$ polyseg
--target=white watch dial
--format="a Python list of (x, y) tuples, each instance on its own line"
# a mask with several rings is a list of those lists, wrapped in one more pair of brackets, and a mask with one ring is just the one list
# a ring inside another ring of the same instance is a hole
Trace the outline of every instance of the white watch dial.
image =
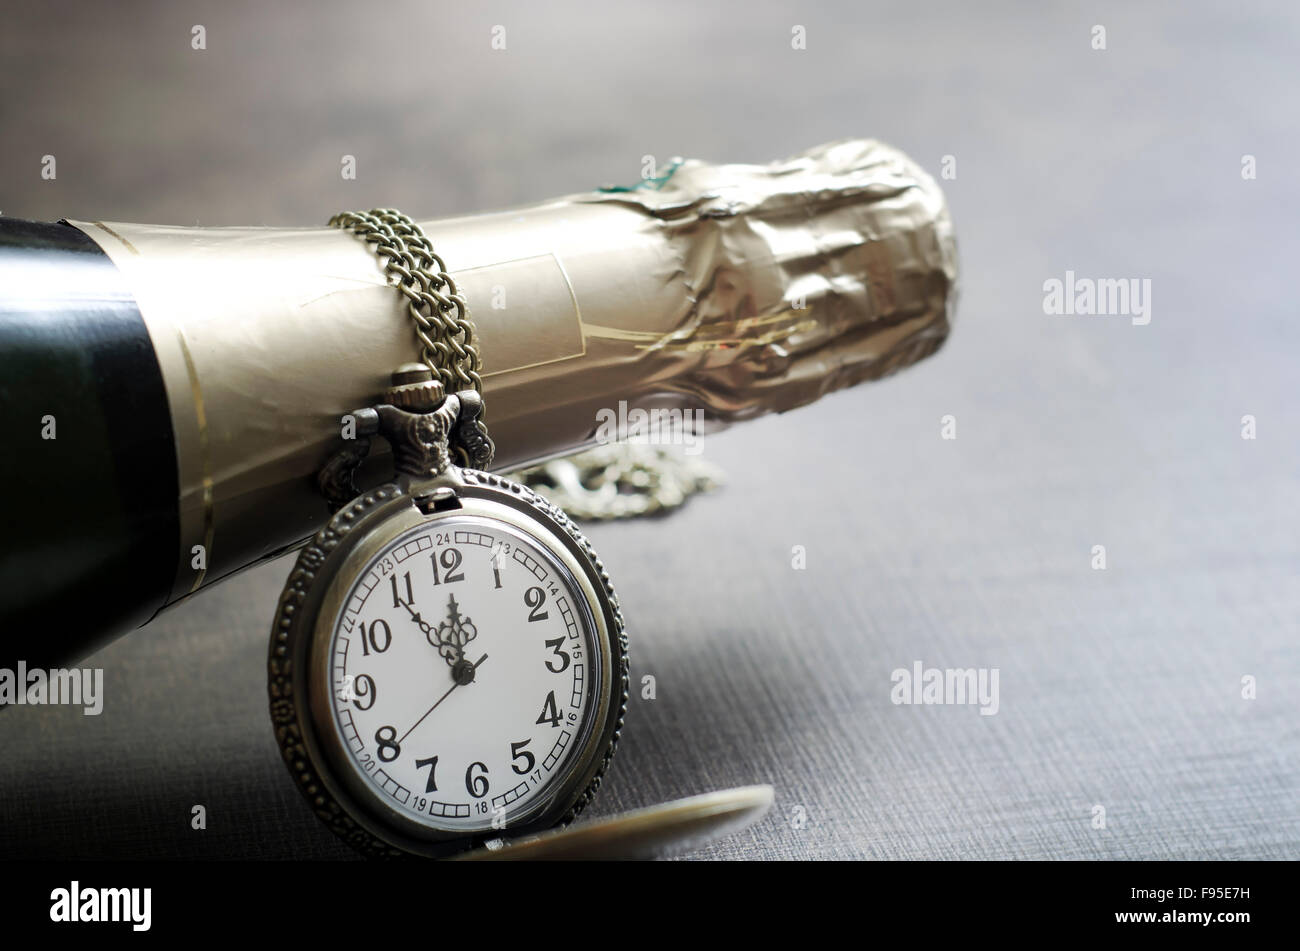
[(599, 675), (591, 608), (567, 569), (535, 539), (495, 519), (455, 514), (412, 529), (384, 547), (360, 572), (333, 623), (328, 668), (333, 724), (356, 786), (405, 818), (433, 829), (458, 832), (508, 828), (537, 811), (562, 780), (568, 765), (583, 743)]

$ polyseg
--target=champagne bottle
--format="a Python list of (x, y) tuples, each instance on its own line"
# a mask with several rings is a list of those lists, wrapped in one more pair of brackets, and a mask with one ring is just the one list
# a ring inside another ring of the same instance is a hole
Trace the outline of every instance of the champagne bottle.
[[(412, 322), (374, 255), (355, 236), (333, 228), (192, 228), (68, 220), (50, 225), (0, 218), (0, 403), (11, 449), (0, 466), (5, 529), (0, 566), (0, 605), (5, 659), (49, 666), (69, 662), (217, 579), (301, 545), (329, 516), (314, 477), (341, 442), (346, 413), (374, 402), (393, 368), (416, 358)], [(657, 177), (501, 212), (421, 223), (471, 307), (483, 359), (486, 418), (499, 451), (493, 468), (507, 470), (573, 451), (602, 438), (599, 420), (640, 410), (682, 414), (705, 431), (812, 402), (827, 392), (892, 373), (934, 352), (947, 336), (955, 294), (956, 252), (947, 207), (935, 182), (905, 155), (876, 141), (846, 139), (767, 165), (716, 165), (676, 159)]]

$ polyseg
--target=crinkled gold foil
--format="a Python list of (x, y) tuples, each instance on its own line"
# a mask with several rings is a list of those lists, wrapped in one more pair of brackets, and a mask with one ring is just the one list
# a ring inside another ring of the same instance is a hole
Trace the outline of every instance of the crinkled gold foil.
[[(949, 332), (957, 273), (953, 226), (936, 182), (901, 152), (872, 140), (846, 140), (765, 165), (722, 165), (676, 160), (655, 177), (626, 188), (607, 188), (508, 211), (421, 223), (468, 299), (481, 338), (488, 422), (498, 449), (496, 468), (509, 469), (580, 448), (596, 439), (598, 412), (620, 405), (702, 410), (707, 429), (810, 403), (825, 393), (894, 372), (936, 351)], [(328, 515), (314, 488), (314, 474), (338, 444), (341, 415), (375, 400), (393, 367), (416, 358), (414, 336), (400, 296), (387, 286), (380, 264), (361, 241), (337, 229), (195, 228), (73, 221), (106, 250), (135, 292), (162, 366), (178, 448), (182, 536), (172, 600), (309, 537)], [(205, 566), (195, 568), (195, 545), (203, 545)]]

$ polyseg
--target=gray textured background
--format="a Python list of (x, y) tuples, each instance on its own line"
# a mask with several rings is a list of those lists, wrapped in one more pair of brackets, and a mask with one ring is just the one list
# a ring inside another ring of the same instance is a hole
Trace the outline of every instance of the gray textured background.
[[(658, 677), (658, 700), (636, 703), (598, 815), (732, 784), (772, 782), (778, 806), (762, 824), (692, 855), (725, 858), (1295, 858), (1300, 856), (1300, 696), (1297, 390), (1297, 11), (1295, 6), (862, 4), (302, 4), (172, 2), (138, 6), (46, 3), (8, 12), (0, 41), (0, 207), (6, 215), (211, 224), (313, 224), (339, 209), (393, 203), (423, 218), (495, 208), (638, 177), (642, 154), (763, 162), (841, 136), (873, 135), (900, 146), (937, 174), (941, 155), (956, 156), (958, 178), (945, 183), (962, 247), (963, 292), (954, 335), (940, 355), (895, 378), (709, 439), (705, 457), (729, 470), (731, 485), (663, 521), (595, 527), (591, 534), (618, 583), (632, 631), (634, 674)], [(265, 632), (289, 562), (280, 560), (209, 591), (96, 656), (108, 676), (108, 709), (96, 720), (69, 709), (13, 709), (0, 718), (0, 856), (348, 857), (307, 811), (280, 762), (264, 705)], [(1151, 278), (1153, 321), (1043, 316), (1042, 283), (1070, 268), (1082, 276)], [(1001, 711), (891, 705), (889, 672), (918, 660), (933, 666), (1001, 668)], [(208, 831), (189, 830), (190, 804), (208, 805)], [(358, 181), (339, 179), (341, 154), (358, 155)], [(491, 52), (488, 30), (507, 26), (508, 51)], [(57, 181), (38, 178), (44, 153), (58, 156)], [(790, 50), (791, 25), (807, 26), (808, 50)], [(193, 23), (207, 26), (207, 51), (189, 49)], [(942, 415), (958, 417), (958, 439), (939, 439)], [(1092, 545), (1107, 546), (1108, 570), (1089, 568)], [(1258, 440), (1239, 438), (1242, 415), (1258, 418)], [(1258, 700), (1240, 698), (1244, 674), (1258, 677)], [(1091, 50), (1090, 28), (1105, 25), (1109, 48)], [(807, 570), (790, 568), (794, 544), (807, 546)], [(1240, 176), (1245, 153), (1257, 156), (1258, 180)], [(1107, 829), (1090, 827), (1094, 804), (1107, 808)]]

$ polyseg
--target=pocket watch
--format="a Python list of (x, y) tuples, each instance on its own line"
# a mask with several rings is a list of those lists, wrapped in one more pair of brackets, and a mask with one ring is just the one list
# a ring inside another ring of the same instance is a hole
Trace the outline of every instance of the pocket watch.
[(392, 444), (397, 478), (350, 499), (302, 551), (283, 591), (273, 628), (269, 664), (272, 717), (286, 762), (317, 815), (340, 836), (366, 854), (438, 856), (568, 823), (590, 801), (614, 752), (629, 698), (626, 638), (616, 594), (598, 557), (564, 512), (520, 484), (452, 461), (448, 437), (476, 431), (477, 393), (443, 395), (424, 367), (400, 371), (384, 404), (354, 412), (358, 442), (325, 479), (346, 482), (372, 436), (383, 435)]
[[(399, 368), (381, 404), (354, 411), (355, 439), (324, 466), (319, 480), (336, 513), (302, 550), (283, 590), (271, 633), (268, 670), (271, 716), (285, 762), (317, 816), (348, 843), (367, 855), (441, 857), (567, 824), (590, 802), (614, 753), (628, 702), (627, 644), (618, 599), (598, 556), (565, 513), (528, 488), (485, 471), (493, 449), (481, 419), (483, 402), (475, 388), (447, 392), (429, 360)], [(394, 479), (367, 491), (355, 491), (354, 474), (377, 435), (393, 448)], [(409, 255), (414, 241), (400, 242), (404, 215), (391, 222), (374, 212), (362, 217)], [(442, 272), (411, 283), (423, 299), (438, 277), (454, 301), (455, 284)]]

